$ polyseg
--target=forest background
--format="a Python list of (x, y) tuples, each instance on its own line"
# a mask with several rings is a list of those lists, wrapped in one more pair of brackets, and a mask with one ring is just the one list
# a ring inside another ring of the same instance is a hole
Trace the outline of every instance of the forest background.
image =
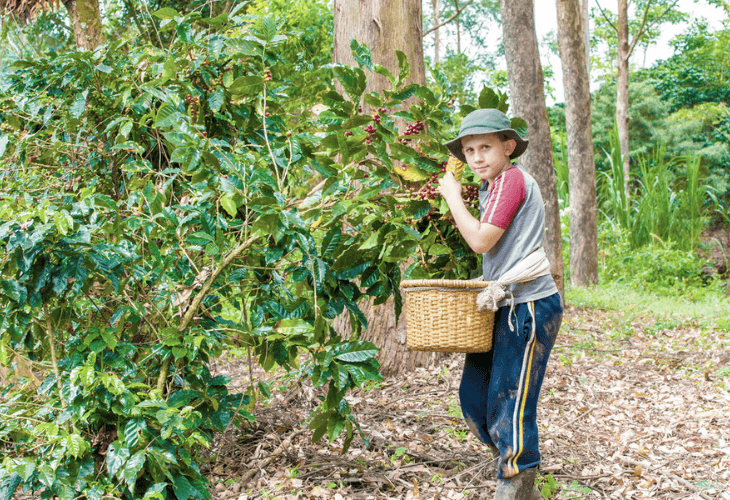
[[(373, 335), (380, 306), (396, 319), (403, 307), (398, 284), (407, 277), (472, 277), (479, 264), (462, 242), (433, 186), (449, 157), (441, 142), (455, 133), (462, 115), (480, 106), (514, 111), (503, 43), (496, 43), (505, 11), (496, 1), (416, 3), (424, 40), (390, 48), (392, 63), (379, 62), (380, 49), (346, 38), (347, 62), (337, 50), (337, 6), (324, 1), (146, 2), (78, 0), (74, 2), (5, 2), (0, 52), (0, 153), (2, 157), (0, 366), (3, 385), (0, 401), (0, 498), (37, 491), (43, 498), (209, 498), (206, 463), (215, 437), (232, 428), (250, 429), (259, 414), (287, 384), (311, 384), (315, 404), (301, 424), (313, 442), (325, 439), (346, 451), (353, 441), (365, 438), (347, 395), (378, 384), (396, 361), (404, 367), (436, 364), (437, 358), (408, 358), (397, 344), (378, 351), (386, 331)], [(629, 155), (623, 154), (616, 119), (617, 16), (599, 8), (591, 9), (590, 74), (597, 87), (590, 95), (592, 146), (595, 164), (592, 224), (597, 237), (585, 254), (596, 263), (593, 288), (575, 282), (572, 237), (584, 228), (570, 222), (583, 204), (571, 203), (570, 119), (563, 103), (549, 107), (550, 185), (540, 187), (554, 193), (561, 231), (556, 240), (565, 258), (566, 301), (615, 308), (630, 303), (665, 314), (678, 305), (722, 331), (728, 331), (727, 261), (730, 190), (730, 133), (727, 2), (712, 2), (724, 16), (718, 29), (679, 10), (676, 1), (643, 0), (631, 6), (629, 28), (638, 51), (654, 42), (668, 23), (684, 27), (672, 42), (674, 54), (645, 68), (631, 67), (629, 88)], [(223, 353), (247, 360), (251, 377), (240, 393), (230, 390), (231, 379), (210, 371)], [(513, 125), (529, 135), (541, 131), (515, 115)], [(468, 194), (474, 202), (475, 178), (460, 169)], [(557, 34), (541, 40), (541, 50), (557, 52)], [(547, 93), (553, 68), (545, 66)]]

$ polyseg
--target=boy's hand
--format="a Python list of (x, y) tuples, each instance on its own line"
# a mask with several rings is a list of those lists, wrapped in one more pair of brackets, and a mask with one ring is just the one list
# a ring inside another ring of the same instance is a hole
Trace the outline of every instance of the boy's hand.
[(443, 196), (447, 203), (451, 200), (456, 198), (461, 199), (462, 195), (462, 184), (456, 180), (452, 172), (447, 172), (443, 177), (439, 179), (439, 193)]

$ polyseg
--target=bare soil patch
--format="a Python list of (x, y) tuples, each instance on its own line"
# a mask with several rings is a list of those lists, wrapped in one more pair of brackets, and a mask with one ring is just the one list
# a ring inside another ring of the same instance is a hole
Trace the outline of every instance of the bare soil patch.
[[(730, 333), (690, 322), (663, 322), (652, 319), (626, 319), (621, 313), (568, 308), (541, 394), (539, 421), (543, 459), (539, 477), (545, 498), (626, 499), (730, 499)], [(494, 462), (489, 451), (468, 432), (459, 411), (458, 391), (463, 355), (452, 355), (444, 365), (431, 370), (420, 370), (403, 377), (386, 379), (382, 384), (347, 396), (368, 443), (356, 436), (348, 453), (341, 454), (341, 441), (311, 443), (311, 433), (304, 423), (315, 406), (318, 390), (292, 383), (254, 411), (258, 421), (244, 429), (232, 429), (218, 437), (205, 472), (211, 480), (211, 496), (216, 499), (418, 499), (454, 499), (491, 498), (496, 484)], [(249, 366), (243, 360), (218, 363), (216, 372), (234, 377), (233, 391), (248, 384)]]

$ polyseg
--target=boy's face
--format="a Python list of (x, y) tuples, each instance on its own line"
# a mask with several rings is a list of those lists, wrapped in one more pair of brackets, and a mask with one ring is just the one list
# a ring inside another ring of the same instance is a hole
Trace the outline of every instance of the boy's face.
[(463, 153), (471, 170), (479, 176), (483, 181), (487, 181), (491, 184), (499, 175), (511, 165), (510, 157), (516, 146), (516, 142), (513, 138), (502, 141), (500, 136), (494, 132), (489, 134), (485, 134), (466, 136), (461, 139)]

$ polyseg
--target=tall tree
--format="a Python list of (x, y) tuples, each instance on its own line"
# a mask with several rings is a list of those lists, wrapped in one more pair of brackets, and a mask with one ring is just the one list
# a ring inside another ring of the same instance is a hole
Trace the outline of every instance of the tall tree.
[(629, 0), (617, 0), (618, 11), (616, 19), (597, 2), (604, 21), (616, 34), (616, 68), (617, 72), (616, 119), (621, 152), (623, 160), (624, 182), (627, 190), (630, 172), (629, 123), (629, 75), (630, 71), (629, 60), (637, 44), (641, 42), (647, 45), (659, 35), (658, 26), (665, 21), (676, 22), (682, 18), (682, 14), (674, 9), (680, 0), (639, 0), (636, 5), (640, 12), (637, 22), (633, 23), (633, 29), (630, 30), (629, 7)]
[(559, 212), (550, 133), (544, 94), (544, 77), (539, 55), (534, 19), (534, 7), (533, 0), (501, 0), (501, 8), (504, 44), (509, 77), (510, 97), (514, 114), (525, 119), (528, 125), (527, 137), (530, 141), (530, 145), (523, 157), (522, 163), (528, 171), (538, 182), (546, 208), (546, 249), (551, 265), (551, 272), (561, 293), (563, 292), (564, 266)]
[(63, 2), (69, 14), (70, 19), (77, 47), (80, 50), (93, 50), (104, 43), (105, 39), (102, 26), (102, 20), (99, 3), (99, 0), (67, 0)]
[(62, 3), (67, 11), (69, 16), (77, 48), (81, 50), (92, 50), (105, 42), (100, 9), (99, 0), (0, 0), (0, 13), (14, 15), (21, 22), (29, 22), (36, 15), (43, 11), (58, 8)]
[(558, 41), (563, 72), (565, 99), (569, 176), (570, 226), (570, 274), (571, 284), (582, 286), (597, 284), (597, 208), (593, 140), (591, 124), (591, 102), (582, 13), (579, 0), (556, 0), (558, 23)]
[[(350, 45), (353, 39), (365, 44), (370, 48), (373, 60), (397, 74), (398, 70), (397, 50), (404, 52), (410, 64), (411, 81), (425, 85), (425, 71), (422, 38), (422, 6), (420, 0), (394, 0), (386, 2), (365, 0), (334, 0), (334, 61), (338, 63), (354, 65), (355, 61), (352, 55)], [(386, 77), (376, 74), (368, 82), (368, 91), (390, 88), (390, 83)]]
[[(425, 71), (422, 38), (422, 9), (421, 0), (393, 0), (389, 1), (353, 0), (334, 0), (334, 62), (351, 65), (355, 63), (350, 46), (353, 39), (370, 47), (373, 62), (388, 68), (393, 74), (398, 74), (397, 50), (404, 52), (409, 62), (411, 79), (414, 83), (425, 84)], [(436, 358), (435, 353), (408, 351), (406, 346), (405, 325), (405, 310), (397, 321), (395, 315), (394, 302), (392, 298), (380, 305), (364, 304), (360, 306), (368, 321), (368, 329), (360, 337), (375, 343), (381, 350), (378, 357), (383, 374), (395, 374), (431, 364)], [(372, 76), (368, 83), (367, 92), (389, 89), (392, 84), (384, 77), (378, 74)], [(343, 334), (350, 334), (349, 318), (343, 314), (335, 324), (336, 329)]]
[(588, 69), (588, 73), (590, 77), (590, 52), (591, 48), (590, 39), (590, 19), (589, 14), (590, 10), (588, 5), (590, 0), (580, 0), (580, 5), (582, 25), (584, 29), (584, 34), (586, 58), (586, 66)]
[(434, 63), (438, 64), (440, 60), (440, 34), (438, 29), (440, 21), (439, 8), (439, 0), (432, 0), (433, 20), (434, 28)]

